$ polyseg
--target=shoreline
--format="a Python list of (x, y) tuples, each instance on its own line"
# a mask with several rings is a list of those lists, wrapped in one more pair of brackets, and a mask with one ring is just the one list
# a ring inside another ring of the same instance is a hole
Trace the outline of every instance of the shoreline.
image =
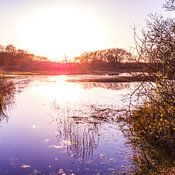
[[(90, 75), (94, 75), (101, 76), (103, 77), (86, 77), (78, 78), (80, 77), (74, 78), (69, 78), (64, 81), (71, 82), (104, 82), (108, 83), (113, 82), (139, 82), (148, 81), (152, 81), (152, 79), (148, 76), (142, 76), (141, 73), (137, 72), (99, 72), (93, 73), (95, 72), (88, 73), (64, 74), (56, 74), (49, 72), (0, 72), (0, 74), (1, 78), (10, 77), (10, 78), (14, 78), (17, 76), (65, 76), (63, 75), (72, 76)], [(129, 75), (119, 75), (125, 73)], [(134, 74), (136, 75), (133, 75)]]

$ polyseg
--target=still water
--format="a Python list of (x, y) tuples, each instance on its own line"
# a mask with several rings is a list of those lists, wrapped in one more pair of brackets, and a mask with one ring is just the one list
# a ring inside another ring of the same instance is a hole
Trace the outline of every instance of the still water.
[[(0, 175), (28, 175), (35, 174), (39, 175), (44, 174), (52, 175), (57, 174), (75, 174), (79, 175), (88, 174), (128, 174), (133, 167), (131, 159), (132, 151), (130, 147), (126, 144), (127, 140), (124, 136), (116, 120), (123, 113), (127, 106), (122, 97), (127, 94), (134, 83), (72, 83), (65, 80), (76, 78), (76, 76), (49, 76), (21, 77), (14, 77), (13, 82), (18, 82), (16, 86), (17, 90), (12, 104), (6, 110), (7, 115), (2, 120), (0, 124)], [(28, 83), (19, 83), (24, 81)]]

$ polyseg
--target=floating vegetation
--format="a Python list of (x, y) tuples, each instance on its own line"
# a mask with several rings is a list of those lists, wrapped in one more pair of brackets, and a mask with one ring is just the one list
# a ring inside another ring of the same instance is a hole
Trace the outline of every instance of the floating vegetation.
[[(83, 108), (81, 108), (78, 110), (70, 111), (66, 111), (65, 113), (65, 109), (60, 109), (62, 108), (56, 105), (58, 104), (54, 104), (54, 110), (56, 110), (58, 115), (51, 121), (56, 123), (57, 138), (62, 140), (65, 141), (64, 144), (67, 148), (67, 151), (70, 157), (71, 157), (77, 158), (83, 162), (93, 156), (93, 151), (97, 148), (99, 144), (100, 134), (99, 130), (101, 125), (104, 124), (113, 124), (118, 121), (117, 120), (121, 114), (125, 112), (125, 110), (118, 110), (111, 106), (107, 106), (87, 105)], [(55, 147), (59, 147), (59, 148), (63, 145), (59, 145), (57, 146), (53, 146)]]

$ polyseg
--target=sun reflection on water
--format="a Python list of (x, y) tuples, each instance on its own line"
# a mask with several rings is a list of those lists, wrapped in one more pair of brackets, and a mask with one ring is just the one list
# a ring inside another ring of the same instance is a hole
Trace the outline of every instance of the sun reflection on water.
[(57, 99), (59, 99), (63, 101), (76, 101), (82, 97), (84, 91), (83, 87), (78, 84), (67, 82), (66, 81), (66, 76), (59, 76), (53, 80), (50, 78), (47, 83), (46, 81), (43, 86), (43, 84), (33, 87), (32, 87), (34, 91), (50, 100)]
[[(121, 111), (121, 97), (123, 93), (126, 93), (127, 84), (110, 83), (78, 83), (68, 82), (67, 79), (74, 76), (38, 76), (30, 78), (32, 80), (29, 84), (18, 96), (16, 110), (12, 112), (15, 117), (10, 117), (10, 121), (6, 127), (6, 130), (1, 129), (1, 136), (0, 138), (2, 147), (0, 151), (2, 159), (7, 160), (11, 157), (11, 153), (4, 152), (3, 150), (13, 148), (13, 155), (16, 161), (15, 166), (19, 166), (18, 170), (11, 168), (11, 171), (22, 171), (24, 172), (18, 174), (25, 174), (24, 171), (31, 171), (35, 169), (44, 172), (54, 171), (60, 169), (63, 171), (77, 174), (95, 174), (99, 170), (102, 172), (108, 172), (109, 168), (111, 173), (115, 167), (117, 171), (123, 169), (119, 166), (131, 164), (129, 163), (131, 162), (123, 160), (130, 151), (123, 146), (125, 140), (121, 132), (118, 128), (115, 120)], [(6, 167), (6, 163), (1, 163), (1, 167)], [(1, 168), (0, 173), (5, 170)], [(122, 154), (123, 150), (126, 154)], [(80, 166), (81, 170), (77, 170)], [(19, 130), (20, 132), (20, 140), (19, 137)], [(81, 76), (77, 76), (79, 79)], [(5, 140), (4, 138), (9, 138)]]

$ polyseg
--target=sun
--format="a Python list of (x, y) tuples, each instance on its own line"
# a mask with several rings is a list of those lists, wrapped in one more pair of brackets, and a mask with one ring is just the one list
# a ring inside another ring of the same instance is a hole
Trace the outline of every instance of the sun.
[(88, 12), (84, 10), (79, 7), (73, 5), (69, 6), (64, 4), (65, 5), (51, 6), (53, 7), (44, 8), (32, 13), (31, 15), (23, 26), (21, 30), (19, 41), (20, 45), (37, 54), (46, 56), (52, 59), (61, 59), (66, 56), (71, 57), (78, 55), (84, 51), (93, 50), (97, 49), (101, 45), (102, 41), (102, 28), (92, 15), (88, 14)]

